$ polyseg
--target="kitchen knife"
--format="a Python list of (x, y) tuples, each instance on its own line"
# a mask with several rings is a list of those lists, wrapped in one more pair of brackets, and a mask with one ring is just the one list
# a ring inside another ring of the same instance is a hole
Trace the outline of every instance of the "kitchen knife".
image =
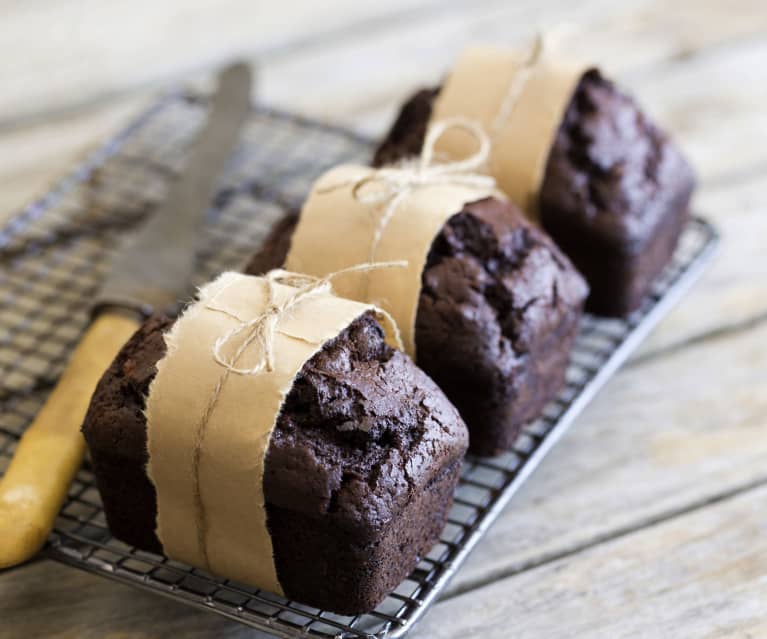
[(93, 303), (93, 320), (76, 348), (66, 369), (45, 404), (20, 440), (11, 463), (0, 481), (0, 568), (16, 565), (34, 556), (45, 542), (84, 454), (84, 443), (80, 428), (92, 394), (99, 379), (118, 351), (140, 324), (144, 315), (153, 310), (163, 310), (189, 297), (199, 231), (214, 193), (215, 181), (231, 152), (249, 109), (251, 74), (247, 64), (235, 64), (221, 71), (207, 122), (191, 144), (186, 167), (155, 212), (135, 235), (127, 237), (112, 261), (110, 271)]

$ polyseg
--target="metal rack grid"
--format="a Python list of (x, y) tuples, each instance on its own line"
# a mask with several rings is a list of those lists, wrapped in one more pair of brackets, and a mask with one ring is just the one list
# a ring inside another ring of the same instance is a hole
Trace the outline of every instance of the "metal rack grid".
[[(46, 550), (49, 556), (82, 569), (149, 590), (281, 636), (400, 637), (410, 629), (439, 594), (496, 516), (592, 397), (701, 272), (713, 252), (717, 237), (713, 228), (700, 218), (691, 220), (676, 254), (640, 310), (625, 321), (585, 317), (568, 372), (566, 387), (538, 421), (526, 428), (513, 452), (491, 459), (470, 459), (465, 463), (449, 522), (439, 542), (410, 575), (375, 611), (353, 617), (336, 615), (208, 575), (169, 559), (137, 550), (113, 538), (107, 528), (91, 469), (86, 462), (73, 484)], [(97, 287), (117, 237), (142, 221), (183, 165), (186, 144), (203, 119), (205, 99), (192, 95), (173, 95), (156, 104), (47, 195), (23, 211), (0, 232), (0, 475), (6, 468), (18, 438), (43, 403), (87, 321), (86, 303)], [(198, 282), (228, 268), (237, 268), (260, 244), (274, 221), (299, 205), (312, 180), (325, 169), (342, 161), (367, 160), (371, 150), (369, 142), (348, 132), (280, 112), (256, 108), (221, 181), (198, 252)]]

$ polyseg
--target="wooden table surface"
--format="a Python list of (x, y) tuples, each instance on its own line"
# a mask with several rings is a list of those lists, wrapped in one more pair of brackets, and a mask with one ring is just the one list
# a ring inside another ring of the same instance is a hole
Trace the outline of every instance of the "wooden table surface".
[[(694, 206), (719, 225), (725, 241), (714, 266), (585, 412), (493, 527), (412, 637), (606, 637), (767, 637), (767, 112), (767, 8), (762, 0), (522, 0), (335, 2), (288, 0), (269, 4), (239, 0), (204, 1), (0, 0), (0, 221), (21, 207), (169, 83), (194, 77), (237, 54), (260, 62), (259, 99), (378, 135), (385, 129), (403, 95), (421, 83), (434, 83), (465, 43), (480, 41), (526, 43), (535, 28), (567, 19), (580, 25), (579, 52), (591, 56), (637, 96), (653, 116), (674, 134), (695, 163), (701, 180)], [(258, 634), (235, 623), (43, 559), (0, 575), (0, 638), (73, 638), (250, 637)]]

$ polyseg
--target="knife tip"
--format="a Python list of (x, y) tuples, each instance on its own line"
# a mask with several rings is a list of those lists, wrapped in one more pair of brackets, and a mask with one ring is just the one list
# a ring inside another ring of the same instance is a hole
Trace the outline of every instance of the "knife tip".
[(235, 60), (224, 67), (219, 74), (218, 79), (219, 88), (231, 84), (243, 87), (251, 88), (253, 74), (251, 65), (247, 62), (243, 60)]

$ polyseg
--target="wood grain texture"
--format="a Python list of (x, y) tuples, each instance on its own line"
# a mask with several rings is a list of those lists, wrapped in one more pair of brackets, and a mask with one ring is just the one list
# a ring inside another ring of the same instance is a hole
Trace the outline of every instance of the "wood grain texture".
[(0, 224), (27, 204), (45, 193), (48, 188), (67, 173), (90, 152), (118, 130), (141, 110), (151, 97), (138, 93), (131, 96), (105, 104), (57, 116), (31, 126), (19, 126), (0, 134), (0, 182), (4, 186), (0, 191)]
[(416, 638), (445, 639), (476, 637), (487, 639), (534, 639), (596, 639), (675, 638), (694, 639), (757, 638), (767, 636), (767, 618), (764, 611), (767, 589), (767, 512), (760, 506), (767, 498), (767, 486), (713, 506), (701, 509), (597, 547), (575, 556), (568, 557), (437, 605), (412, 636)]
[(619, 372), (584, 412), (511, 505), (495, 523), (451, 584), (454, 593), (506, 574), (511, 574), (658, 520), (767, 479), (764, 461), (767, 449), (767, 324), (723, 339), (715, 339)]
[(673, 61), (661, 69), (639, 71), (626, 77), (626, 83), (665, 127), (670, 130), (693, 161), (703, 185), (725, 184), (757, 169), (763, 169), (767, 164), (764, 145), (753, 142), (767, 137), (767, 83), (763, 82), (765, 61), (767, 57), (767, 38), (745, 40), (725, 48), (719, 47)]
[[(317, 49), (349, 32), (375, 32), (381, 29), (395, 29), (402, 23), (422, 21), (444, 10), (465, 11), (457, 1), (423, 0), (391, 0), (385, 3), (362, 3), (352, 0), (335, 0), (326, 3), (307, 0), (284, 0), (279, 3), (245, 2), (238, 0), (222, 0), (213, 4), (205, 0), (169, 1), (137, 0), (127, 3), (116, 0), (58, 0), (54, 2), (36, 1), (26, 3), (8, 2), (0, 22), (0, 48), (9, 54), (0, 59), (0, 82), (4, 88), (4, 98), (0, 106), (0, 123), (6, 125), (21, 116), (39, 116), (52, 110), (69, 109), (140, 88), (164, 84), (217, 65), (235, 56), (270, 61), (289, 51)], [(474, 3), (478, 7), (495, 4), (501, 0), (486, 0)]]
[(260, 639), (268, 636), (241, 625), (203, 611), (198, 611), (151, 593), (141, 592), (131, 587), (115, 583), (49, 560), (39, 560), (20, 569), (0, 574), (0, 639), (165, 639), (176, 636), (185, 639)]
[[(662, 0), (651, 0), (610, 3), (592, 0), (576, 3), (555, 0), (536, 3), (527, 2), (505, 3), (489, 8), (481, 5), (471, 12), (444, 11), (429, 21), (402, 25), (395, 30), (353, 35), (329, 43), (318, 52), (284, 55), (263, 67), (261, 94), (269, 101), (290, 105), (294, 108), (333, 121), (353, 124), (363, 131), (377, 135), (391, 120), (399, 103), (415, 87), (437, 83), (462, 49), (472, 43), (487, 42), (525, 46), (536, 28), (571, 20), (577, 29), (572, 37), (579, 55), (597, 60), (608, 72), (638, 91), (630, 77), (645, 68), (648, 75), (654, 75), (667, 66), (670, 60), (684, 61), (709, 50), (720, 50), (767, 30), (767, 18), (754, 0), (737, 0), (733, 7), (721, 2), (707, 3), (708, 10), (699, 13), (700, 2), (684, 0), (671, 8)], [(308, 90), (320, 77), (324, 89), (320, 92)], [(642, 94), (642, 99), (653, 111), (656, 105)], [(358, 81), (362, 74), (367, 78), (364, 88)], [(296, 78), (296, 82), (284, 82), (287, 77)]]
[(670, 349), (678, 348), (689, 342), (703, 339), (707, 336), (761, 321), (767, 321), (767, 260), (765, 256), (765, 239), (767, 235), (767, 202), (764, 195), (767, 190), (767, 176), (756, 177), (704, 189), (696, 199), (696, 210), (716, 224), (722, 238), (718, 254), (714, 262), (698, 283), (666, 318), (637, 352), (637, 358), (655, 357)]

